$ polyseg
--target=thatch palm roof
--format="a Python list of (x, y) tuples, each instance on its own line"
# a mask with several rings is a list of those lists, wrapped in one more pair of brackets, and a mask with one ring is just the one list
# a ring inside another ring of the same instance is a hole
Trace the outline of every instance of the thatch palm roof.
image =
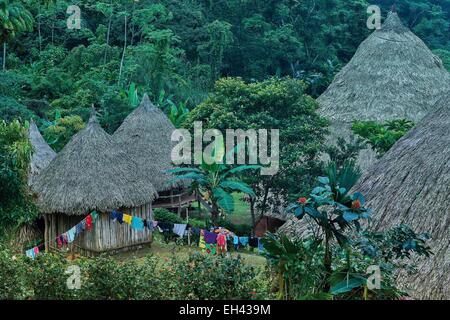
[[(318, 99), (320, 107), (319, 112), (332, 121), (331, 134), (334, 142), (339, 135), (347, 139), (350, 135), (350, 128), (353, 120), (367, 120), (384, 121), (403, 118), (418, 122), (432, 109), (438, 97), (450, 88), (450, 75), (444, 67), (442, 61), (428, 49), (424, 42), (403, 25), (397, 13), (390, 12), (381, 29), (372, 33), (359, 47), (351, 61), (339, 72), (330, 86)], [(373, 162), (374, 155), (365, 154), (360, 162), (363, 169), (367, 168), (366, 162)]]
[(171, 152), (174, 144), (170, 139), (175, 128), (164, 113), (158, 108), (152, 104), (147, 94), (145, 94), (139, 106), (127, 117), (116, 131), (113, 136), (120, 149), (124, 150), (128, 156), (136, 160), (140, 173), (148, 179), (148, 182), (154, 185), (157, 191), (165, 191), (175, 186), (169, 181), (174, 177), (166, 171), (172, 168)]
[(46, 142), (40, 133), (33, 119), (30, 124), (29, 133), (29, 139), (31, 144), (33, 148), (33, 154), (31, 159), (29, 176), (28, 179), (28, 184), (31, 185), (36, 176), (45, 168), (46, 168), (51, 161), (57, 155)]
[(418, 272), (411, 276), (399, 278), (400, 282), (417, 298), (450, 299), (450, 92), (437, 102), (437, 110), (425, 118), (410, 132), (395, 144), (389, 152), (367, 172), (360, 179), (354, 189), (363, 193), (368, 201), (367, 206), (374, 210), (373, 225), (374, 229), (382, 229), (395, 226), (404, 223), (410, 226), (417, 232), (428, 232), (432, 237), (433, 256), (420, 263)]
[(118, 208), (130, 208), (139, 206), (147, 203), (151, 203), (157, 194), (153, 186), (143, 181), (140, 176), (136, 164), (132, 158), (116, 147), (111, 137), (101, 128), (93, 112), (87, 126), (75, 135), (50, 163), (46, 169), (41, 172), (32, 185), (32, 189), (36, 193), (38, 207), (42, 213), (63, 213), (71, 215), (80, 215), (95, 210), (106, 212)]

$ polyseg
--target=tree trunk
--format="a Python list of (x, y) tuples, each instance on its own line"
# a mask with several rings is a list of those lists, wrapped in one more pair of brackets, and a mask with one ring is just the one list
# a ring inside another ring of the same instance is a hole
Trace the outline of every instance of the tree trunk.
[[(103, 65), (107, 64), (106, 63), (107, 58), (107, 54), (109, 47), (110, 34), (112, 22), (113, 12), (113, 7), (111, 10), (111, 13), (109, 17), (107, 33), (106, 41), (106, 45), (104, 54), (104, 58)], [(110, 3), (112, 6), (112, 1)]]
[(255, 201), (253, 197), (250, 197), (250, 208), (252, 224), (252, 235), (254, 238), (255, 234), (256, 221), (255, 214)]
[(49, 231), (49, 226), (48, 215), (46, 214), (44, 214), (44, 240), (45, 252), (48, 252), (49, 250), (49, 243), (48, 245), (49, 237), (48, 235)]
[(330, 230), (325, 230), (325, 251), (324, 260), (325, 276), (325, 280), (324, 289), (327, 293), (330, 289), (330, 285), (329, 280), (332, 273), (332, 260), (330, 244), (331, 239), (332, 235)]
[(127, 17), (125, 13), (125, 17), (124, 34), (124, 46), (121, 60), (119, 72), (118, 83), (120, 85), (121, 76), (123, 67), (123, 65), (125, 54), (127, 43)]
[(38, 18), (37, 16), (38, 22), (38, 31), (39, 47), (39, 52), (40, 54), (42, 50), (42, 46), (41, 29), (41, 13), (40, 9), (41, 7), (39, 2), (38, 7)]
[(212, 204), (211, 219), (214, 226), (215, 226), (218, 220), (219, 214), (219, 209), (217, 204), (213, 202)]
[(263, 217), (264, 213), (265, 213), (267, 200), (270, 187), (266, 186), (264, 186), (264, 194), (263, 201), (261, 206), (260, 217)]
[(5, 41), (3, 44), (3, 71), (7, 70), (6, 69), (6, 47), (7, 45)]

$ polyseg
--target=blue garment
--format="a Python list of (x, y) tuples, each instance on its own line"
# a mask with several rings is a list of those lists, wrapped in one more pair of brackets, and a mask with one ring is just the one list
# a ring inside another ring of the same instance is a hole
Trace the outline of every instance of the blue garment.
[(238, 236), (234, 236), (233, 239), (233, 243), (234, 245), (238, 245), (239, 243), (239, 237)]
[(29, 258), (34, 259), (35, 257), (34, 248), (28, 250), (27, 249), (26, 254)]
[(259, 238), (258, 239), (258, 249), (260, 253), (264, 252), (264, 248), (261, 240), (263, 239)]
[(206, 244), (215, 244), (217, 239), (217, 234), (204, 230), (204, 239)]
[(69, 230), (68, 229), (67, 235), (67, 239), (68, 243), (70, 243), (74, 241), (76, 233), (76, 227), (74, 227)]
[(249, 241), (249, 237), (239, 237), (239, 240), (242, 245), (245, 246), (247, 245)]
[(83, 225), (81, 222), (77, 224), (75, 228), (76, 228), (76, 235), (78, 235), (82, 233), (84, 229), (83, 226)]
[(143, 231), (144, 229), (144, 223), (142, 218), (137, 217), (133, 216), (132, 219), (131, 223), (131, 227), (139, 231)]

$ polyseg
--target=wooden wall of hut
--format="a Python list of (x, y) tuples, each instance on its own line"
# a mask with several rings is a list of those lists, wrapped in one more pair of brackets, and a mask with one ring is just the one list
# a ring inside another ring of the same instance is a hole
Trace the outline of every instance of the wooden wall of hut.
[[(127, 249), (127, 248), (152, 242), (152, 232), (146, 228), (142, 231), (136, 230), (126, 223), (121, 224), (117, 221), (113, 221), (110, 217), (110, 213), (99, 213), (96, 223), (90, 231), (86, 230), (81, 234), (77, 236), (74, 242), (68, 246), (72, 252), (80, 252), (88, 255), (97, 254), (103, 252)], [(48, 239), (51, 239), (49, 249), (52, 250), (57, 248), (56, 241), (53, 241), (56, 237), (67, 231), (81, 221), (86, 216), (69, 216), (65, 214), (48, 214), (47, 219)], [(136, 208), (120, 210), (125, 213), (142, 218), (142, 219), (153, 220), (152, 204), (147, 204)]]

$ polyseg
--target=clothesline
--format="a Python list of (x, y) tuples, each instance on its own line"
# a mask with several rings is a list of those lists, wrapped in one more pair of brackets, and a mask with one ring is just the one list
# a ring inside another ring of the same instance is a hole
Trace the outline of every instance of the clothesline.
[(56, 242), (58, 247), (61, 247), (68, 244), (73, 242), (76, 236), (80, 234), (85, 230), (91, 230), (93, 225), (96, 220), (98, 215), (96, 211), (93, 211), (77, 224), (65, 232), (52, 239), (46, 241), (25, 251), (25, 254), (29, 257), (33, 259), (40, 253), (40, 249), (42, 246), (49, 245), (52, 243)]
[[(233, 245), (237, 251), (239, 245), (246, 246), (248, 243), (252, 247), (261, 249), (260, 238), (248, 237), (238, 237), (232, 232), (225, 228), (219, 227), (215, 228), (212, 232), (202, 229), (190, 226), (188, 224), (170, 223), (144, 219), (114, 210), (110, 213), (110, 218), (121, 223), (125, 223), (129, 225), (135, 230), (142, 231), (146, 228), (152, 231), (157, 228), (159, 232), (163, 233), (171, 231), (182, 238), (188, 231), (200, 235), (199, 246), (203, 249), (205, 248), (210, 249), (211, 245), (217, 243), (221, 251), (226, 251), (226, 240), (233, 236)], [(77, 224), (65, 232), (55, 238), (48, 240), (25, 251), (26, 255), (33, 259), (40, 253), (40, 247), (44, 246), (53, 242), (57, 243), (58, 248), (73, 242), (77, 236), (85, 230), (91, 230), (98, 216), (97, 212), (93, 211)], [(250, 241), (258, 241), (252, 243)]]

